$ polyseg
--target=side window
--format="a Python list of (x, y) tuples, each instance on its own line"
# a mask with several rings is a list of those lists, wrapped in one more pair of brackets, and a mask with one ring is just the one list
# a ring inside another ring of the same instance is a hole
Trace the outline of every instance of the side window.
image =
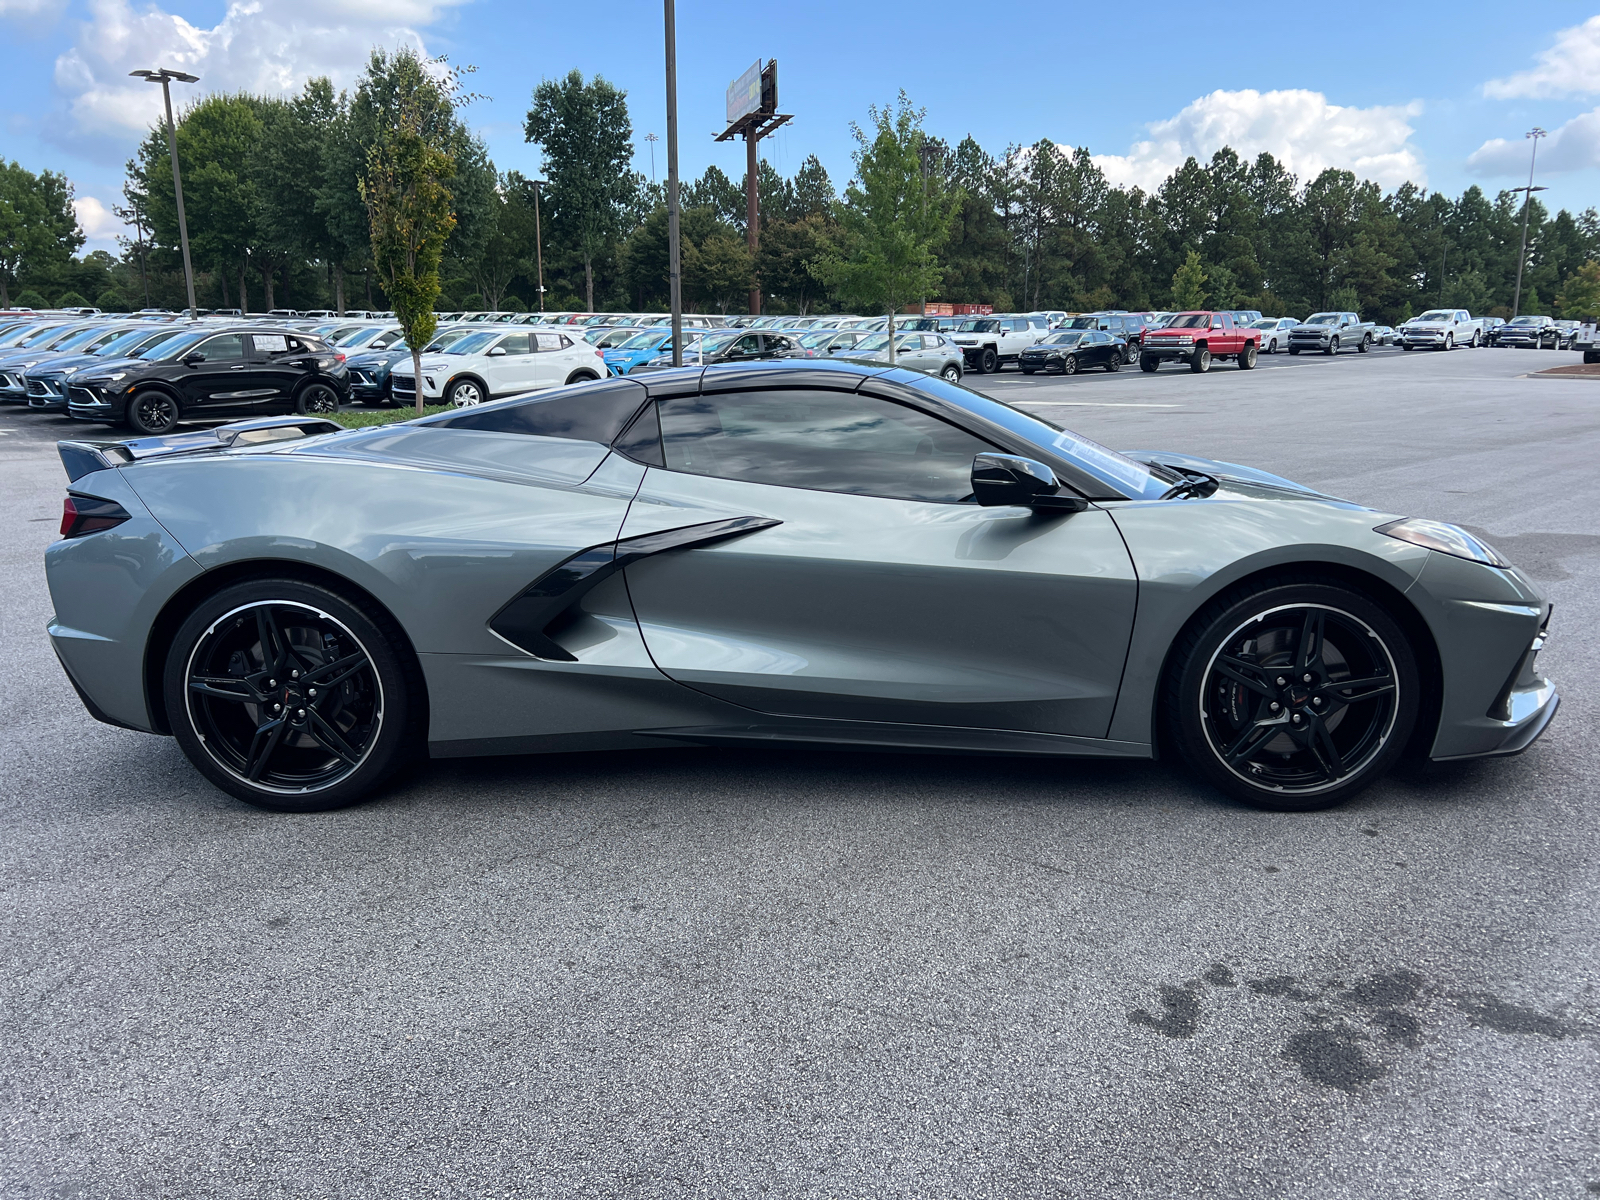
[(570, 344), (562, 334), (556, 333), (538, 333), (533, 335), (536, 340), (536, 348), (538, 352), (549, 352), (561, 349), (564, 344)]
[(760, 335), (752, 333), (740, 337), (730, 349), (730, 355), (751, 355), (760, 353)]
[[(236, 334), (228, 334), (208, 339), (195, 349), (203, 355), (208, 363), (243, 361), (246, 356), (244, 335)], [(270, 335), (270, 340), (279, 343), (283, 342), (282, 335)]]
[(668, 469), (726, 479), (840, 493), (950, 503), (962, 501), (972, 493), (970, 479), (973, 457), (994, 447), (963, 430), (914, 409), (875, 397), (828, 391), (784, 391), (673, 398), (660, 402), (659, 411), (665, 465)]
[(526, 332), (509, 335), (501, 339), (498, 345), (503, 348), (507, 356), (524, 356), (532, 353), (529, 336)]
[(936, 349), (940, 348), (943, 342), (942, 338), (936, 335), (923, 335), (921, 340), (923, 348), (928, 349)]

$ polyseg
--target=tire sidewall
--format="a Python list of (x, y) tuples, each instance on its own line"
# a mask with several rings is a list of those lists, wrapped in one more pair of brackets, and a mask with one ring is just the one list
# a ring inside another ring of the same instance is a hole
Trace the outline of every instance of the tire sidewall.
[[(1402, 628), (1386, 609), (1366, 595), (1337, 584), (1309, 581), (1284, 583), (1223, 594), (1199, 614), (1182, 636), (1165, 691), (1165, 724), (1181, 757), (1198, 775), (1220, 791), (1252, 807), (1278, 811), (1310, 811), (1340, 805), (1381, 778), (1403, 754), (1415, 728), (1421, 705), (1421, 677), (1414, 652)], [(1318, 604), (1344, 612), (1369, 626), (1384, 643), (1395, 666), (1399, 688), (1395, 720), (1380, 751), (1363, 769), (1328, 791), (1307, 795), (1285, 794), (1253, 786), (1218, 761), (1207, 738), (1201, 713), (1201, 694), (1212, 658), (1222, 641), (1258, 612), (1295, 604)]]
[[(303, 388), (297, 398), (296, 409), (302, 415), (337, 412), (339, 407), (338, 393), (329, 385), (321, 383), (312, 383)], [(325, 393), (332, 401), (331, 406), (323, 409), (315, 409), (311, 407), (312, 398)]]
[[(181, 418), (181, 409), (175, 400), (168, 394), (159, 390), (151, 389), (136, 394), (128, 401), (125, 411), (125, 421), (130, 428), (144, 436), (162, 436), (172, 432)], [(159, 429), (151, 429), (140, 422), (137, 416), (138, 406), (142, 401), (152, 397), (160, 399), (170, 406), (173, 416), (172, 422)]]
[[(163, 668), (162, 695), (168, 723), (181, 749), (200, 773), (221, 789), (255, 807), (280, 812), (318, 812), (345, 807), (363, 800), (403, 761), (412, 747), (410, 683), (394, 638), (363, 607), (326, 588), (298, 580), (258, 578), (227, 587), (201, 600), (178, 628)], [(218, 618), (243, 606), (268, 600), (298, 603), (320, 610), (348, 628), (366, 648), (383, 691), (382, 725), (375, 742), (358, 768), (329, 787), (301, 795), (280, 793), (254, 787), (222, 767), (211, 757), (192, 721), (187, 704), (187, 671), (193, 650)]]

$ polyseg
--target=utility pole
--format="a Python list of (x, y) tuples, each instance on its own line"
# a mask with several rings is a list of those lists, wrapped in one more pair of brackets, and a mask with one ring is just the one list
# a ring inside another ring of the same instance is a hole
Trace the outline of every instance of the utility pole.
[(1534, 187), (1533, 182), (1538, 140), (1546, 136), (1546, 131), (1539, 127), (1535, 127), (1525, 134), (1525, 138), (1530, 139), (1533, 144), (1530, 165), (1529, 185), (1525, 188), (1511, 189), (1525, 191), (1525, 198), (1522, 229), (1513, 306), (1513, 320), (1520, 314), (1520, 293), (1526, 255), (1527, 233), (1532, 194), (1536, 191), (1547, 190), (1543, 187)]
[(171, 161), (175, 190), (176, 207), (180, 231), (180, 238), (186, 281), (189, 316), (191, 320), (197, 319), (197, 311), (194, 282), (181, 186), (181, 180), (176, 142), (175, 127), (170, 96), (170, 80), (188, 83), (198, 82), (198, 76), (161, 68), (156, 70), (144, 69), (129, 72), (131, 77), (141, 77), (150, 82), (158, 82), (162, 85)]
[[(921, 211), (925, 229), (930, 165), (930, 161), (936, 151), (932, 143), (924, 137), (918, 148), (921, 167), (922, 189)], [(925, 290), (920, 301), (920, 315), (927, 316)]]
[(678, 157), (677, 84), (674, 0), (664, 0), (666, 79), (666, 102), (669, 239), (669, 292), (672, 356), (673, 366), (683, 366), (683, 344)]
[(534, 190), (536, 227), (536, 245), (537, 279), (539, 299), (539, 310), (542, 314), (545, 310), (545, 288), (543, 284), (542, 269), (542, 235), (540, 217), (540, 190), (545, 181), (538, 179), (530, 180)]
[(649, 143), (650, 149), (651, 171), (651, 180), (653, 186), (656, 181), (654, 154), (654, 145), (659, 139), (657, 135), (652, 132), (645, 135), (645, 140)]
[[(727, 129), (715, 139), (720, 142), (742, 135), (747, 145), (746, 199), (747, 203), (747, 243), (753, 266), (759, 245), (758, 143), (793, 118), (777, 112), (776, 59), (771, 59), (763, 69), (759, 61), (729, 87), (727, 95)], [(749, 312), (758, 315), (761, 310), (761, 292), (759, 282), (754, 282), (749, 294)]]

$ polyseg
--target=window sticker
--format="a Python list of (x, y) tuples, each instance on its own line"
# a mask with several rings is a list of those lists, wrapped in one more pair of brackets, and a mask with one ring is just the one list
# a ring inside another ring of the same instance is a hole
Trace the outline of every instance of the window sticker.
[(281, 353), (288, 351), (287, 338), (283, 335), (271, 335), (257, 334), (253, 336), (255, 349), (259, 352), (274, 353)]

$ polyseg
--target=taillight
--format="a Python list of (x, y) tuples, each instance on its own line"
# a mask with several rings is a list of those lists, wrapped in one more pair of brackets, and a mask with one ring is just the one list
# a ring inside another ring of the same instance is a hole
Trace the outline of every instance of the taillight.
[(73, 538), (112, 528), (130, 519), (131, 515), (115, 502), (94, 497), (69, 494), (64, 500), (60, 533), (65, 538)]
[(346, 362), (347, 356), (342, 352), (335, 352), (334, 356), (337, 361), (341, 363)]

